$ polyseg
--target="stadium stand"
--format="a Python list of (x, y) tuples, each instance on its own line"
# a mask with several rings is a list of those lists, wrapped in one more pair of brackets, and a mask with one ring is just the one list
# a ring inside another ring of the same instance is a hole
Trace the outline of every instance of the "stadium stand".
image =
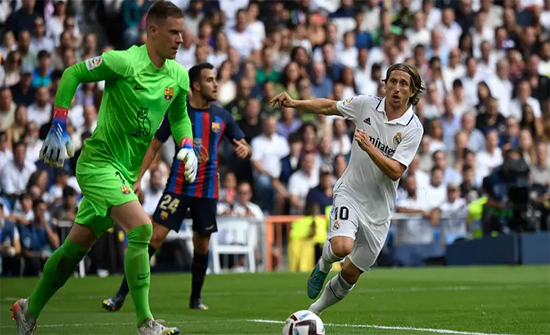
[[(271, 97), (285, 89), (293, 98), (323, 97), (338, 100), (361, 94), (384, 96), (383, 82), (387, 67), (396, 62), (409, 62), (418, 68), (429, 89), (415, 109), (426, 130), (419, 153), (401, 181), (389, 243), (380, 258), (379, 265), (419, 265), (443, 260), (446, 246), (465, 239), (515, 232), (548, 230), (550, 206), (550, 1), (435, 0), (365, 1), (341, 0), (217, 0), (173, 0), (185, 13), (185, 33), (176, 60), (187, 68), (202, 62), (212, 63), (217, 70), (219, 85), (218, 104), (228, 110), (239, 123), (254, 151), (250, 163), (235, 159), (229, 143), (224, 143), (220, 158), (221, 189), (218, 216), (246, 218), (259, 223), (256, 230), (234, 249), (222, 246), (222, 240), (240, 240), (223, 231), (223, 219), (214, 250), (243, 253), (237, 260), (214, 261), (216, 273), (224, 266), (239, 270), (251, 262), (254, 269), (279, 269), (300, 260), (286, 260), (288, 244), (312, 248), (297, 269), (310, 269), (318, 234), (302, 229), (293, 235), (289, 230), (310, 221), (300, 219), (306, 207), (314, 204), (322, 215), (331, 204), (333, 182), (345, 171), (353, 137), (353, 125), (338, 117), (302, 115), (298, 110), (274, 108), (267, 103)], [(52, 104), (63, 69), (108, 50), (125, 48), (145, 42), (144, 15), (152, 2), (145, 0), (0, 0), (0, 204), (2, 276), (34, 275), (56, 246), (75, 216), (81, 193), (73, 173), (80, 148), (95, 128), (104, 82), (80, 85), (70, 110), (68, 131), (78, 152), (59, 172), (39, 161), (39, 150), (50, 126)], [(116, 226), (98, 242), (87, 263), (87, 271), (103, 275), (120, 271), (125, 236)], [(143, 179), (143, 203), (147, 212), (152, 215), (167, 179), (174, 148), (169, 140)], [(193, 255), (180, 250), (191, 243), (179, 243), (176, 232), (157, 255), (157, 264), (177, 264), (182, 268), (190, 262), (168, 254)], [(230, 223), (232, 231), (241, 227)]]

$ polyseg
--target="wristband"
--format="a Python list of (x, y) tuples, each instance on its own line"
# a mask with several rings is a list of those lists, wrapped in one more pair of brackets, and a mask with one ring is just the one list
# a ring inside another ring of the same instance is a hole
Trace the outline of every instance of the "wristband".
[(180, 143), (180, 148), (183, 148), (192, 149), (193, 147), (191, 138), (189, 138), (185, 137), (184, 139), (183, 137)]
[(62, 122), (66, 122), (68, 114), (68, 110), (64, 108), (60, 107), (54, 107), (54, 109), (52, 121)]

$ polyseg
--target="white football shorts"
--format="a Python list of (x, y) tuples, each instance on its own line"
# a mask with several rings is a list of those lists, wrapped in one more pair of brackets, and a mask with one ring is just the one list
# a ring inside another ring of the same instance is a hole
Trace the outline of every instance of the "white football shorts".
[(328, 233), (328, 240), (338, 236), (345, 236), (353, 238), (355, 242), (353, 250), (348, 256), (351, 262), (358, 268), (364, 272), (368, 272), (375, 262), (385, 243), (388, 233), (390, 225), (390, 220), (381, 224), (372, 224), (367, 218), (365, 212), (360, 210), (360, 206), (350, 197), (339, 194), (334, 196), (334, 201), (330, 216), (330, 229)]

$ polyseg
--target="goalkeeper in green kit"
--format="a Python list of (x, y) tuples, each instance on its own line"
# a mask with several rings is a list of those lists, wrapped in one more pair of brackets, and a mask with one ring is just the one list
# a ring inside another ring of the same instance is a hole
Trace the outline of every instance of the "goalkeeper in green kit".
[(97, 127), (91, 138), (85, 142), (76, 169), (76, 177), (84, 195), (73, 228), (62, 246), (49, 258), (44, 267), (42, 276), (29, 298), (17, 300), (12, 308), (19, 335), (36, 335), (36, 321), (49, 299), (62, 287), (97, 239), (116, 222), (121, 225), (127, 234), (128, 244), (125, 260), (125, 270), (131, 295), (134, 301), (137, 318), (137, 334), (142, 335), (180, 334), (178, 328), (166, 328), (153, 318), (149, 306), (150, 269), (148, 247), (153, 231), (150, 219), (145, 213), (132, 189), (139, 173), (143, 157), (156, 131), (167, 111), (173, 137), (180, 146), (177, 158), (185, 162), (185, 179), (192, 183), (196, 177), (197, 161), (192, 145), (192, 130), (186, 107), (186, 99), (189, 89), (189, 78), (186, 70), (173, 60), (182, 41), (184, 27), (182, 10), (170, 2), (158, 1), (153, 4), (146, 15), (147, 43), (140, 47), (135, 46), (125, 51), (111, 51), (77, 64), (65, 70), (55, 100), (52, 127), (45, 140), (40, 154), (46, 163), (59, 167), (63, 166), (65, 158), (74, 154), (66, 128), (66, 121), (69, 106), (79, 83), (105, 81), (105, 90), (99, 113)]

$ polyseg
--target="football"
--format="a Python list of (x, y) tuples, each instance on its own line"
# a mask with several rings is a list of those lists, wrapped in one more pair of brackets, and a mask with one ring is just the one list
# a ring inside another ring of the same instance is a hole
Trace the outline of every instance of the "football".
[(307, 310), (303, 310), (296, 312), (289, 316), (284, 325), (282, 335), (324, 335), (325, 331), (324, 326), (322, 320), (318, 316), (311, 312)]

